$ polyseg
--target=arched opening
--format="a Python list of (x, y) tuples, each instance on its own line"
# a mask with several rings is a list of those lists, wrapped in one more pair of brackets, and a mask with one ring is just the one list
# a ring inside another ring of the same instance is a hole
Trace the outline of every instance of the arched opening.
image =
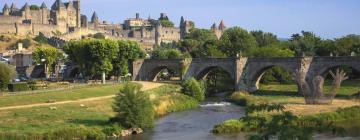
[(199, 73), (196, 77), (199, 80), (203, 80), (204, 83), (205, 81), (206, 89), (206, 95), (209, 96), (217, 96), (217, 95), (221, 96), (229, 94), (235, 89), (235, 83), (234, 79), (230, 73), (224, 69), (223, 68), (214, 66), (215, 67), (210, 67), (206, 68)]
[(251, 80), (251, 85), (253, 88), (254, 94), (263, 95), (269, 95), (298, 96), (298, 86), (294, 79), (293, 78), (292, 71), (290, 71), (284, 68), (284, 67), (272, 65), (272, 66), (265, 67), (259, 70), (259, 71), (255, 73)]
[(74, 68), (74, 70), (73, 68), (69, 74), (69, 78), (79, 79), (80, 77), (80, 69), (78, 68)]
[(149, 81), (166, 82), (179, 82), (181, 79), (180, 73), (174, 69), (166, 66), (160, 66), (162, 67), (158, 67), (154, 69), (153, 69), (149, 76)]
[(343, 65), (336, 65), (338, 66), (334, 66), (322, 69), (318, 75), (320, 75), (324, 78), (324, 82), (323, 86), (324, 94), (329, 94), (333, 83), (334, 77), (329, 73), (332, 72), (335, 74), (336, 74), (337, 70), (345, 72), (348, 79), (347, 79), (341, 83), (341, 87), (337, 90), (336, 97), (354, 97), (352, 96), (360, 97), (360, 95), (358, 95), (360, 92), (360, 69), (357, 69), (351, 66)]

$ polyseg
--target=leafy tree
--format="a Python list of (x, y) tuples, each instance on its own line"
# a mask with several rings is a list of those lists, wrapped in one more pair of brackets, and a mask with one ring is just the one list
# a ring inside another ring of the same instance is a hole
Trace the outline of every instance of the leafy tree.
[(10, 80), (16, 76), (16, 73), (15, 68), (7, 64), (0, 62), (0, 91), (6, 89), (7, 87), (10, 82)]
[(207, 40), (203, 45), (198, 47), (192, 51), (192, 53), (193, 57), (198, 58), (216, 57), (223, 57), (227, 56), (219, 49), (219, 42), (216, 40)]
[(167, 59), (175, 59), (182, 58), (182, 54), (181, 53), (178, 49), (172, 48), (165, 48), (161, 47), (156, 49), (152, 52), (152, 58)]
[(44, 65), (45, 67), (45, 72), (46, 78), (49, 78), (49, 72), (52, 70), (48, 68), (51, 67), (58, 59), (60, 55), (59, 51), (55, 48), (49, 47), (44, 47), (42, 48), (36, 48), (34, 52), (33, 53), (33, 59), (35, 62), (35, 63)]
[(27, 38), (26, 39), (22, 39), (18, 40), (16, 44), (21, 43), (22, 43), (23, 47), (25, 48), (29, 48), (31, 44), (31, 40)]
[(161, 25), (164, 27), (174, 27), (174, 23), (169, 20), (160, 20)]
[(47, 44), (48, 43), (48, 39), (47, 38), (44, 34), (40, 32), (39, 35), (38, 35), (33, 39), (36, 41), (41, 44)]
[(116, 57), (119, 50), (118, 46), (118, 42), (110, 40), (84, 39), (86, 40), (75, 41), (71, 41), (64, 47), (64, 51), (69, 55), (70, 60), (72, 60), (80, 65), (80, 67), (84, 74), (91, 77), (99, 75), (102, 75), (102, 80), (104, 84), (105, 82), (105, 75), (112, 71), (113, 67), (112, 61)]
[(140, 47), (138, 43), (133, 41), (126, 41), (120, 40), (122, 41), (118, 41), (118, 44), (119, 50), (116, 57), (112, 60), (113, 67), (112, 74), (117, 77), (126, 75), (127, 73), (128, 75), (128, 61), (140, 58), (144, 58), (145, 57), (145, 53), (144, 52)]
[(185, 39), (193, 39), (195, 40), (204, 42), (208, 40), (217, 40), (217, 38), (215, 34), (211, 30), (205, 29), (193, 29), (190, 33), (185, 36)]
[(333, 40), (329, 40), (329, 39), (327, 40), (323, 40), (320, 45), (315, 48), (315, 54), (318, 56), (330, 56), (330, 54), (337, 54), (336, 49), (335, 42)]
[(350, 55), (353, 50), (355, 53), (360, 53), (359, 50), (356, 49), (356, 46), (360, 45), (360, 36), (358, 35), (348, 35), (346, 36), (335, 40), (336, 48), (337, 55), (344, 56), (350, 56)]
[(116, 112), (116, 116), (114, 118), (110, 118), (112, 122), (116, 122), (127, 128), (134, 128), (138, 127), (143, 128), (150, 128), (154, 126), (154, 111), (153, 106), (150, 101), (148, 96), (141, 91), (141, 85), (133, 83), (126, 83), (124, 87), (121, 89), (119, 94), (115, 97), (115, 101), (113, 107), (114, 112)]
[(297, 57), (298, 56), (302, 56), (302, 54), (309, 55), (307, 56), (311, 56), (315, 55), (315, 48), (321, 45), (321, 38), (317, 36), (313, 33), (312, 32), (302, 31), (301, 34), (294, 34), (290, 40), (290, 49), (294, 51)]
[(258, 31), (252, 31), (250, 32), (255, 38), (259, 47), (263, 47), (268, 46), (270, 45), (279, 43), (279, 39), (278, 41), (277, 36), (271, 33), (267, 33), (260, 30)]
[(31, 5), (30, 8), (30, 10), (39, 10), (40, 9), (38, 5)]
[(192, 77), (193, 78), (191, 78), (187, 80), (182, 83), (182, 91), (183, 93), (192, 97), (193, 97), (199, 101), (203, 101), (205, 98), (205, 93), (206, 91), (204, 83), (196, 80), (196, 79)]
[(93, 35), (93, 38), (98, 39), (105, 39), (105, 35), (101, 33), (97, 33)]
[(239, 27), (234, 27), (226, 30), (223, 34), (220, 40), (220, 48), (227, 56), (234, 57), (241, 53), (245, 55), (247, 55), (247, 53), (249, 49), (257, 46), (256, 39), (247, 31)]

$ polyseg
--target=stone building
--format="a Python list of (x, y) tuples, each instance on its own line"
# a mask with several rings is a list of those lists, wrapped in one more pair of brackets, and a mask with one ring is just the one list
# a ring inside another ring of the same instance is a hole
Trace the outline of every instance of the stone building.
[(80, 28), (82, 24), (81, 21), (80, 0), (75, 1), (71, 1), (64, 3), (60, 0), (56, 0), (49, 10), (47, 6), (44, 2), (41, 6), (25, 4), (22, 8), (18, 9), (14, 3), (9, 8), (8, 3), (4, 5), (2, 12), (0, 15), (0, 33), (11, 33), (23, 35), (32, 34), (36, 35), (40, 32), (45, 34), (50, 35), (55, 32), (65, 33), (73, 31), (77, 28)]
[(223, 20), (222, 19), (218, 27), (215, 22), (211, 27), (211, 30), (214, 32), (218, 39), (220, 39), (220, 38), (225, 30), (226, 30), (226, 28), (225, 24)]

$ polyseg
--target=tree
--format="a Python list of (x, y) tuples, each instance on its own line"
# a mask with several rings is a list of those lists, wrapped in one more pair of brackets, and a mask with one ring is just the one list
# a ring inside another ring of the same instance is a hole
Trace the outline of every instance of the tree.
[(191, 53), (193, 57), (198, 58), (204, 58), (219, 57), (223, 57), (227, 56), (219, 49), (219, 42), (216, 40), (207, 40), (207, 41), (202, 44), (204, 45), (199, 46), (192, 51)]
[(42, 48), (36, 48), (34, 52), (33, 53), (33, 59), (35, 62), (35, 63), (44, 65), (45, 69), (45, 74), (46, 78), (49, 78), (49, 72), (51, 72), (51, 69), (49, 69), (58, 59), (60, 55), (59, 51), (55, 48), (49, 47), (44, 47)]
[(93, 38), (98, 39), (105, 39), (105, 35), (101, 33), (97, 33), (93, 35)]
[(337, 55), (344, 56), (350, 56), (352, 51), (359, 54), (360, 53), (358, 49), (356, 49), (356, 46), (360, 45), (360, 36), (358, 35), (348, 35), (346, 36), (335, 40), (336, 51)]
[(115, 97), (115, 99), (113, 107), (114, 112), (116, 112), (116, 116), (115, 117), (110, 119), (112, 122), (116, 122), (127, 128), (138, 128), (136, 127), (145, 128), (150, 128), (154, 126), (154, 111), (153, 106), (150, 101), (149, 97), (141, 91), (141, 85), (133, 83), (126, 83), (122, 89), (121, 89), (119, 94)]
[(267, 33), (260, 30), (258, 31), (251, 31), (250, 33), (254, 36), (259, 47), (263, 47), (279, 43), (279, 39), (278, 41), (277, 36), (271, 33)]
[(174, 23), (169, 20), (160, 20), (161, 25), (164, 27), (174, 27)]
[(337, 47), (335, 46), (335, 42), (332, 40), (328, 40), (330, 39), (321, 41), (321, 43), (318, 47), (317, 45), (315, 49), (315, 54), (318, 56), (330, 56), (330, 54), (337, 54), (337, 50), (336, 52)]
[(165, 47), (159, 47), (161, 48), (156, 48), (152, 53), (152, 58), (165, 59), (175, 59), (182, 58), (182, 54), (178, 49)]
[(196, 79), (192, 77), (182, 83), (182, 91), (183, 93), (192, 97), (193, 97), (199, 101), (203, 101), (205, 98), (205, 93), (206, 91), (204, 83), (196, 80)]
[(315, 48), (321, 45), (321, 38), (317, 36), (313, 33), (312, 32), (302, 31), (301, 34), (294, 34), (290, 40), (290, 49), (294, 51), (296, 55), (297, 56), (301, 56), (304, 54), (308, 56), (314, 56), (315, 54)]
[(138, 43), (133, 41), (126, 41), (120, 40), (122, 41), (118, 41), (118, 44), (119, 50), (116, 57), (112, 60), (113, 68), (112, 73), (113, 75), (118, 77), (121, 76), (125, 76), (127, 73), (128, 75), (128, 61), (140, 58), (144, 58), (145, 57), (145, 53), (144, 52), (140, 47)]
[(108, 74), (112, 71), (113, 67), (112, 61), (116, 57), (119, 50), (118, 46), (118, 42), (110, 40), (104, 39), (106, 40), (90, 39), (84, 39), (86, 40), (75, 41), (71, 41), (64, 47), (64, 51), (69, 55), (69, 59), (72, 60), (78, 64), (85, 75), (92, 77), (95, 76), (102, 75), (102, 82), (105, 83), (105, 78), (107, 73)]
[(238, 55), (239, 54), (243, 54), (246, 56), (249, 49), (257, 46), (257, 44), (255, 38), (247, 31), (239, 27), (234, 27), (226, 30), (223, 34), (220, 40), (220, 48), (226, 55), (230, 57), (234, 57)]
[(0, 91), (6, 89), (7, 87), (10, 82), (10, 80), (16, 76), (16, 73), (15, 68), (7, 64), (0, 62)]
[(48, 39), (47, 38), (44, 34), (40, 32), (39, 35), (38, 35), (33, 39), (36, 41), (41, 44), (47, 44), (48, 43)]

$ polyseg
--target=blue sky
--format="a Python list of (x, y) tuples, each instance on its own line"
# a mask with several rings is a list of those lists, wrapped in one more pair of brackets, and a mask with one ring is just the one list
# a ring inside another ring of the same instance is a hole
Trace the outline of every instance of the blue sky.
[[(154, 18), (158, 18), (160, 12), (166, 12), (170, 18), (177, 26), (182, 15), (187, 19), (194, 21), (197, 27), (204, 28), (209, 28), (214, 22), (219, 23), (222, 18), (227, 26), (239, 26), (248, 30), (261, 30), (274, 33), (281, 38), (289, 38), (294, 33), (298, 33), (302, 30), (311, 31), (324, 38), (330, 39), (343, 36), (349, 34), (360, 34), (360, 0), (81, 0), (82, 4), (82, 12), (90, 17), (93, 11), (96, 11), (100, 18), (110, 22), (118, 23), (129, 17), (134, 17), (136, 12), (139, 12), (141, 17), (146, 18), (150, 15)], [(16, 3), (18, 7), (23, 6), (25, 2), (32, 4), (40, 4), (45, 1), (49, 8), (55, 0), (0, 0), (0, 6), (2, 10), (4, 3)]]

